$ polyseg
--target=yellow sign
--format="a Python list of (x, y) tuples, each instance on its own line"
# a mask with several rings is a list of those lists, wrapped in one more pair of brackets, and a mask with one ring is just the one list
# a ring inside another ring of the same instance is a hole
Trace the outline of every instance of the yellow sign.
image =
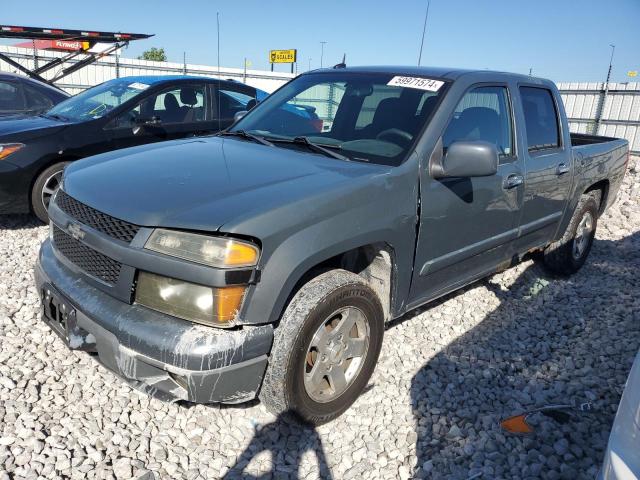
[(638, 75), (638, 71), (628, 71), (627, 75), (630, 77), (637, 77)]
[(297, 53), (297, 49), (290, 49), (288, 50), (270, 50), (270, 56), (269, 54), (270, 63), (295, 63), (296, 61)]

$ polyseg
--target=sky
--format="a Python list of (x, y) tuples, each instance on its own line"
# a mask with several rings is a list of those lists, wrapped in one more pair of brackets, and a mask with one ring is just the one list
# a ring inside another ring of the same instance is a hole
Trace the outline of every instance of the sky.
[[(122, 56), (135, 57), (150, 47), (164, 47), (170, 61), (181, 62), (185, 51), (188, 63), (217, 65), (216, 12), (220, 17), (220, 64), (225, 67), (242, 68), (245, 57), (251, 64), (250, 69), (269, 69), (268, 50), (296, 48), (298, 52), (298, 72), (321, 66), (321, 42), (325, 41), (323, 61), (325, 67), (338, 63), (346, 53), (347, 65), (417, 65), (427, 0), (327, 0), (321, 1), (297, 0), (244, 0), (224, 1), (202, 0), (110, 0), (106, 1), (68, 0), (53, 2), (49, 0), (0, 0), (2, 7), (1, 24), (9, 25), (114, 31), (155, 34), (154, 38), (132, 43)], [(611, 81), (640, 81), (640, 77), (628, 78), (627, 71), (640, 69), (640, 0), (431, 0), (421, 65), (500, 70), (532, 74), (557, 81), (603, 81), (606, 77), (611, 51), (610, 43), (616, 45)], [(289, 64), (274, 67), (279, 71), (289, 71)]]

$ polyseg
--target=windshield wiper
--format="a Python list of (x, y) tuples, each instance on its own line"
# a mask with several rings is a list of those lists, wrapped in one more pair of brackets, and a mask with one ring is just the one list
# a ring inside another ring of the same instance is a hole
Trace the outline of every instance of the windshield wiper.
[(236, 130), (234, 131), (222, 131), (217, 135), (224, 136), (238, 136), (243, 138), (248, 139), (266, 146), (270, 146), (272, 147), (275, 145), (273, 143), (260, 136), (252, 134), (243, 130)]
[(340, 149), (342, 148), (338, 145), (321, 145), (310, 141), (307, 137), (303, 136), (298, 136), (291, 139), (287, 139), (271, 138), (272, 141), (278, 143), (276, 142), (296, 144), (307, 146), (311, 150), (339, 160), (346, 161), (351, 161), (351, 159), (345, 156), (333, 151), (329, 150), (329, 148)]

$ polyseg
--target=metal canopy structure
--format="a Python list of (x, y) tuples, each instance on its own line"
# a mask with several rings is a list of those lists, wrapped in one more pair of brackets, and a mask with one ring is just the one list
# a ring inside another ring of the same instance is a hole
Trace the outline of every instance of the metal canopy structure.
[[(99, 59), (110, 54), (127, 45), (130, 41), (146, 39), (152, 37), (152, 34), (140, 34), (113, 32), (101, 32), (90, 30), (76, 30), (19, 26), (0, 25), (0, 38), (24, 39), (33, 40), (53, 40), (80, 41), (89, 48), (81, 48), (33, 69), (25, 67), (0, 51), (0, 59), (32, 78), (52, 85), (57, 81), (93, 63)], [(83, 58), (69, 67), (63, 69), (51, 79), (44, 79), (41, 74), (82, 55)], [(111, 44), (108, 48), (100, 52), (88, 51), (98, 43), (104, 43)]]

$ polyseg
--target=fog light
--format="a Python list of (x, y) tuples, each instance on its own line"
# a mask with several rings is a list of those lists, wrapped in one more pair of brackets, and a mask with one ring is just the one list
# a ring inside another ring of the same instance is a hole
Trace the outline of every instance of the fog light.
[(163, 313), (194, 322), (217, 327), (231, 327), (240, 308), (246, 287), (238, 286), (215, 288), (191, 283), (147, 272), (139, 272), (134, 302)]

